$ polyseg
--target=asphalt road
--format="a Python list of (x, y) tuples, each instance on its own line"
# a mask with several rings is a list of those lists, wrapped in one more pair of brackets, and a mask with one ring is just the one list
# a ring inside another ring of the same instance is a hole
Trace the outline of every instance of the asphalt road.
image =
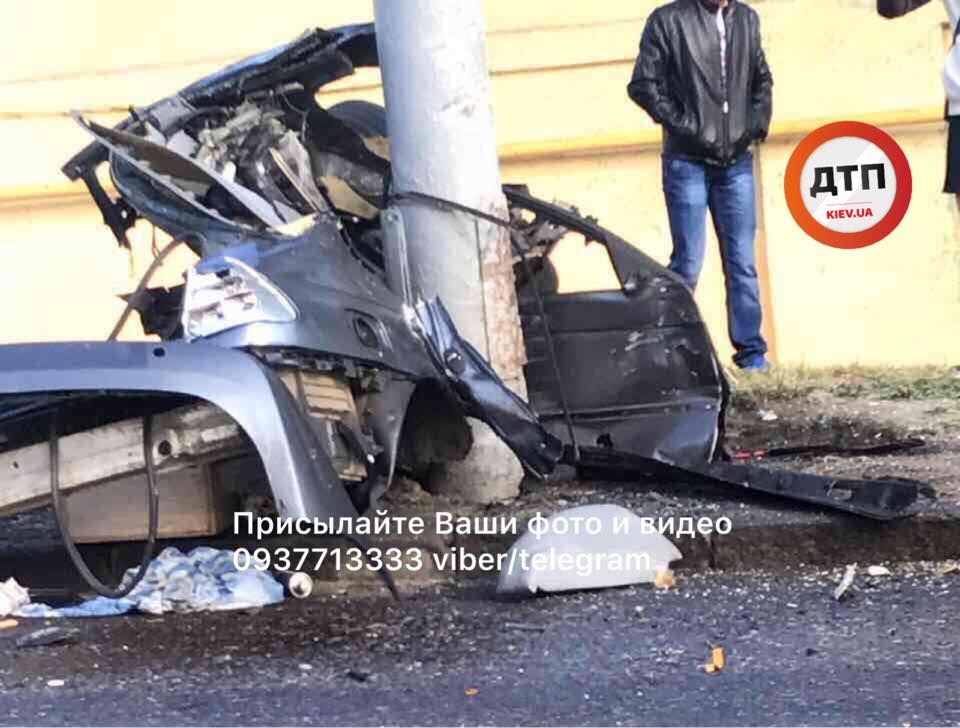
[[(712, 574), (681, 576), (675, 589), (665, 593), (639, 587), (505, 603), (492, 599), (490, 582), (428, 588), (398, 604), (378, 595), (362, 597), (330, 596), (250, 613), (118, 618), (67, 622), (79, 631), (72, 643), (16, 650), (13, 639), (42, 625), (32, 622), (0, 634), (0, 725), (387, 724), (646, 725), (805, 724), (830, 725), (958, 724), (960, 713), (960, 573), (944, 575), (900, 565), (892, 577), (858, 578), (858, 590), (841, 603), (830, 595), (840, 572), (802, 572), (774, 577)], [(728, 664), (720, 674), (708, 675), (701, 669), (713, 644), (724, 646)]]

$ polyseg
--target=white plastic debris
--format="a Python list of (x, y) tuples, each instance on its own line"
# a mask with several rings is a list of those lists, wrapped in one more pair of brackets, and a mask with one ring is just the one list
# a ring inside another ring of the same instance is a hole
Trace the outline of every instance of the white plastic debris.
[[(158, 615), (171, 612), (217, 611), (253, 608), (282, 602), (284, 598), (283, 585), (268, 572), (252, 568), (239, 571), (235, 564), (232, 551), (201, 547), (195, 548), (186, 555), (174, 547), (167, 547), (150, 564), (144, 578), (127, 597), (119, 599), (98, 597), (76, 606), (57, 609), (41, 604), (32, 604), (21, 607), (15, 614), (19, 617), (37, 617), (44, 618), (110, 616), (135, 611)], [(132, 578), (137, 569), (129, 569), (124, 578)]]
[(759, 416), (762, 421), (767, 422), (777, 421), (779, 418), (777, 414), (773, 411), (771, 411), (760, 409), (758, 412)]
[(887, 576), (891, 575), (891, 571), (887, 567), (880, 565), (872, 565), (867, 568), (867, 574), (872, 577), (878, 577)]
[(833, 595), (834, 599), (839, 601), (844, 598), (844, 597), (853, 584), (857, 572), (858, 564), (851, 564), (846, 567), (845, 572), (840, 582), (834, 591)]
[(502, 594), (527, 594), (613, 587), (654, 581), (657, 573), (667, 570), (671, 562), (682, 558), (682, 554), (670, 541), (657, 531), (648, 533), (638, 516), (621, 506), (603, 504), (578, 507), (559, 512), (542, 522), (532, 521), (529, 530), (511, 546), (504, 559), (496, 591)]
[(30, 599), (28, 591), (20, 585), (13, 578), (9, 578), (0, 584), (0, 617), (4, 617), (15, 612), (21, 607), (29, 603)]

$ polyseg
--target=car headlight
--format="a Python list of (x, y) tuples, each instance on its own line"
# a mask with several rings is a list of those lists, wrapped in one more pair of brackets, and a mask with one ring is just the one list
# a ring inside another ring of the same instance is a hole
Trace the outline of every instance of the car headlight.
[(252, 323), (286, 323), (296, 320), (298, 313), (294, 304), (271, 281), (248, 265), (236, 259), (224, 256), (222, 265), (207, 272), (201, 272), (195, 267), (188, 270), (186, 280), (181, 321), (184, 338), (188, 340), (206, 337), (235, 327)]

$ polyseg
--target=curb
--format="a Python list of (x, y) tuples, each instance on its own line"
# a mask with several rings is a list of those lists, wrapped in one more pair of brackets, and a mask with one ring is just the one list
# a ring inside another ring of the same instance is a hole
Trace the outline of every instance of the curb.
[[(799, 566), (838, 567), (853, 563), (868, 564), (917, 561), (938, 561), (960, 559), (960, 513), (922, 513), (892, 522), (879, 523), (848, 516), (799, 511), (764, 513), (765, 522), (735, 527), (730, 533), (671, 538), (684, 557), (673, 565), (680, 572), (739, 571), (776, 571)], [(29, 586), (81, 588), (81, 582), (58, 541), (21, 542), (15, 549), (0, 553), (0, 578), (12, 577)], [(445, 541), (438, 537), (391, 537), (374, 543), (381, 548), (417, 548), (433, 552), (456, 547), (477, 556), (505, 552), (519, 536), (511, 534), (468, 534)], [(375, 573), (341, 571), (325, 568), (314, 574), (322, 591), (339, 590), (380, 582)], [(83, 547), (92, 565), (139, 560), (141, 543), (125, 543)], [(439, 571), (430, 563), (420, 572), (398, 571), (393, 574), (401, 589), (456, 578), (469, 578), (474, 573)], [(289, 541), (274, 539), (258, 542), (226, 535), (217, 539), (172, 541), (159, 544), (189, 548), (201, 544), (223, 548), (243, 546), (249, 548), (291, 546)], [(423, 509), (402, 509), (404, 515), (425, 515)], [(476, 508), (466, 505), (464, 512)]]
[[(888, 523), (845, 523), (841, 526), (835, 523), (790, 523), (748, 526), (733, 530), (729, 534), (670, 539), (683, 554), (683, 559), (673, 565), (677, 571), (702, 571), (719, 570), (742, 571), (756, 570), (771, 571), (801, 565), (827, 567), (844, 566), (851, 563), (874, 564), (886, 562), (933, 561), (960, 559), (960, 518), (919, 516)], [(516, 536), (467, 536), (456, 544), (474, 553), (499, 553), (509, 548)]]

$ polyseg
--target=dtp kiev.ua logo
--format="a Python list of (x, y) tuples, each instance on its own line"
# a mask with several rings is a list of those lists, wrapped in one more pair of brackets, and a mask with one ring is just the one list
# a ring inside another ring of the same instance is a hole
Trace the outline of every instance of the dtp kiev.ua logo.
[(900, 147), (888, 134), (869, 124), (848, 121), (832, 123), (819, 128), (803, 139), (789, 160), (784, 182), (788, 206), (795, 220), (806, 233), (823, 244), (838, 248), (860, 248), (874, 244), (892, 232), (903, 218), (909, 205), (912, 189), (912, 178), (908, 162)]

